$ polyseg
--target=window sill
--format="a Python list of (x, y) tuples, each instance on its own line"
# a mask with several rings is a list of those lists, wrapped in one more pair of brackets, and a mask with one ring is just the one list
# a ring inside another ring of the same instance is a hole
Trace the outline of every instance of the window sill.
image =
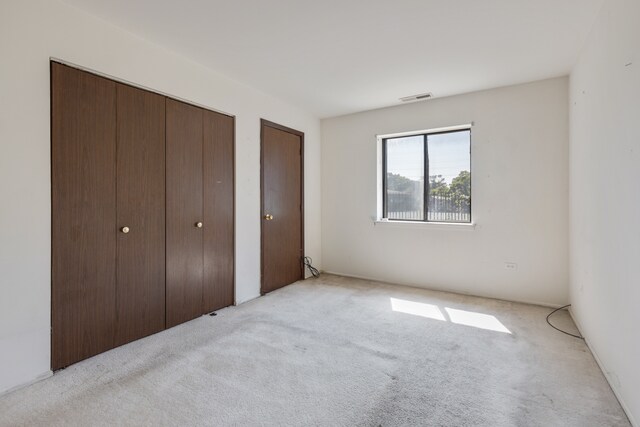
[(411, 228), (431, 229), (438, 230), (462, 230), (471, 231), (475, 229), (476, 225), (475, 223), (458, 223), (436, 222), (407, 221), (397, 220), (377, 219), (372, 222), (374, 226), (392, 227)]

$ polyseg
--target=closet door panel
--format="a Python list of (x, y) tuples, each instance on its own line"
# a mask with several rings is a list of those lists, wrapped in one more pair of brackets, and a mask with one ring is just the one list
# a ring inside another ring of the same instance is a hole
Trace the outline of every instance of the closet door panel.
[(51, 63), (51, 114), (52, 223), (52, 369), (58, 369), (114, 347), (116, 274), (116, 90), (114, 82), (61, 64)]
[(234, 304), (234, 118), (225, 115), (209, 111), (204, 111), (204, 143), (203, 147), (204, 189), (204, 218), (207, 225), (204, 229), (204, 311), (208, 312)]
[[(202, 166), (203, 116), (202, 109), (177, 101), (166, 99), (166, 282), (166, 326), (170, 327), (194, 318), (203, 313), (203, 228), (198, 228), (196, 224), (203, 221), (203, 170)], [(204, 227), (210, 226), (204, 222)]]
[(163, 330), (165, 325), (165, 98), (156, 94), (117, 83), (117, 220), (118, 230), (117, 247), (116, 346)]

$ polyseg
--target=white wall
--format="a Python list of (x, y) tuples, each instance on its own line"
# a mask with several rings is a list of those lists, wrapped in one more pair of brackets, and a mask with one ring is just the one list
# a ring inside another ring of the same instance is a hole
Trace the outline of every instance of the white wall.
[(259, 118), (265, 118), (305, 132), (305, 198), (306, 252), (320, 266), (320, 122), (300, 109), (222, 76), (206, 68), (60, 2), (51, 0), (16, 1), (0, 2), (0, 364), (0, 392), (47, 374), (50, 366), (50, 206), (49, 56), (55, 57), (210, 107), (236, 115), (236, 228), (236, 300), (242, 302), (260, 295)]
[(572, 314), (627, 412), (640, 426), (640, 336), (637, 331), (640, 324), (640, 144), (640, 52), (640, 2), (636, 0), (608, 0), (571, 75), (570, 94), (571, 115), (570, 176), (571, 199), (570, 204), (571, 292)]
[[(568, 82), (566, 77), (360, 113), (322, 121), (322, 249), (324, 270), (344, 274), (424, 287), (505, 299), (555, 305), (566, 303), (568, 296)], [(416, 225), (410, 226), (373, 225), (372, 219), (376, 214), (376, 135), (465, 124), (475, 122), (472, 132), (472, 205), (475, 230), (450, 229), (445, 226)], [(517, 271), (509, 271), (504, 268), (505, 261), (518, 263)]]

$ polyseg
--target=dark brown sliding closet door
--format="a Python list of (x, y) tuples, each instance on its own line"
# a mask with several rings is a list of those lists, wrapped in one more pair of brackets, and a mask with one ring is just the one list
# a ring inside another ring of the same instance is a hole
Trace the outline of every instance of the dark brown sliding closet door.
[(156, 94), (117, 83), (117, 234), (116, 345), (120, 345), (162, 330), (165, 326), (165, 121), (165, 98)]
[(52, 368), (57, 369), (112, 348), (114, 343), (116, 279), (115, 263), (116, 246), (116, 85), (112, 81), (56, 63), (51, 63), (52, 115), (51, 119), (52, 219)]
[(115, 347), (195, 318), (205, 313), (234, 304), (234, 118), (200, 108), (51, 61), (52, 289), (52, 336), (51, 366), (56, 370)]
[(204, 143), (203, 147), (204, 193), (204, 312), (209, 312), (234, 304), (234, 118), (204, 110)]
[(203, 313), (203, 229), (211, 225), (203, 222), (203, 113), (202, 109), (174, 100), (166, 99), (166, 277), (166, 326), (170, 327), (194, 318)]

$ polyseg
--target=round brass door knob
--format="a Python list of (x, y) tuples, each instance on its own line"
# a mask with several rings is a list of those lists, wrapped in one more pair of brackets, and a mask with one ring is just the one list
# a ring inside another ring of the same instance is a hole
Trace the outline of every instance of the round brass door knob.
[(203, 223), (202, 222), (198, 222), (194, 225), (198, 228), (202, 228), (203, 227)]
[(267, 215), (264, 215), (264, 219), (267, 220), (271, 220), (273, 219), (273, 215), (269, 214), (265, 214)]
[(129, 227), (125, 226), (121, 228), (121, 232), (125, 234), (129, 233), (130, 229)]

